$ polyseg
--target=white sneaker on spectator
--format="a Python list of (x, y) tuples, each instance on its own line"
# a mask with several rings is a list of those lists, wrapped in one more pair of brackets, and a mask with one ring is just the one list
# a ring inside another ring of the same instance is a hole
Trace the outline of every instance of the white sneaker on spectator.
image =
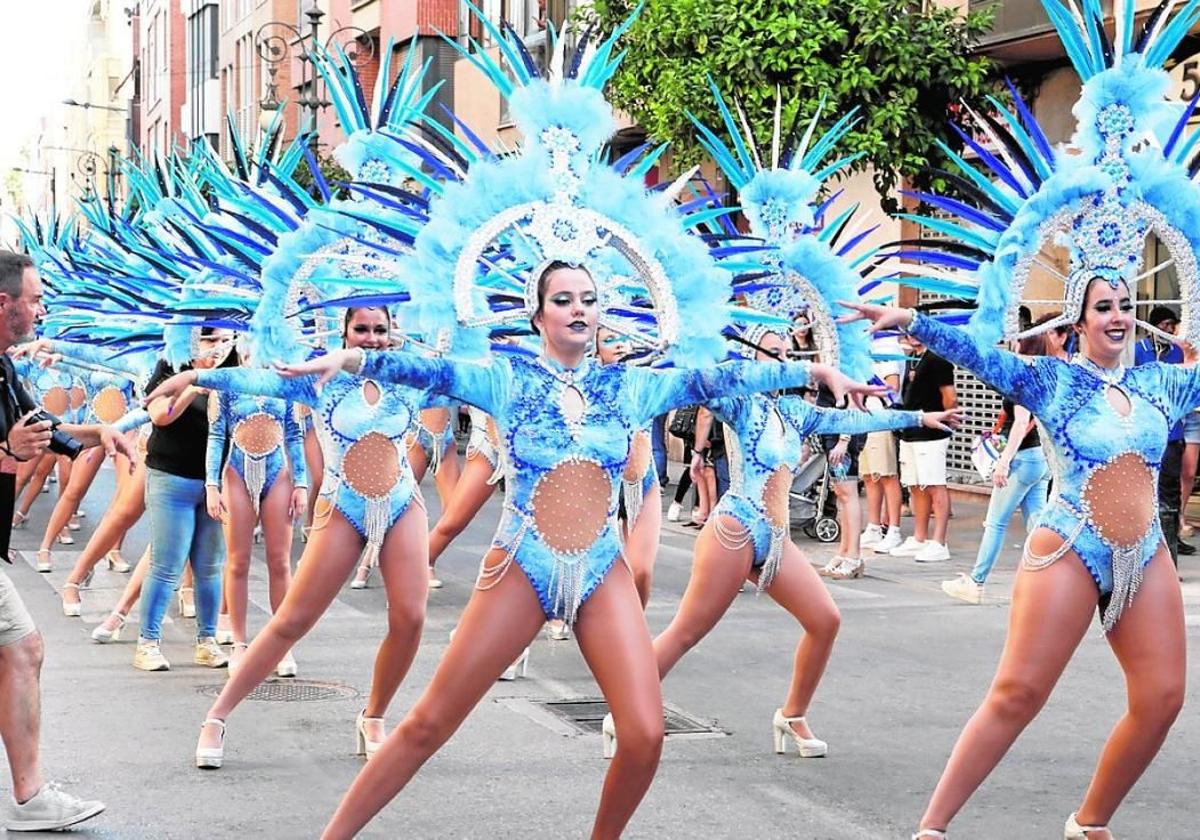
[(959, 575), (956, 579), (941, 582), (942, 591), (949, 596), (964, 601), (969, 604), (978, 605), (982, 601), (984, 586), (976, 582), (968, 575), (964, 573)]
[(949, 560), (951, 556), (946, 546), (933, 540), (928, 540), (922, 546), (913, 556), (915, 561), (919, 563), (934, 562), (939, 562)]
[(899, 545), (888, 552), (891, 556), (914, 556), (924, 547), (925, 542), (916, 540), (914, 536), (910, 536)]
[(899, 527), (890, 526), (879, 541), (872, 547), (875, 553), (887, 554), (901, 545), (904, 539), (899, 528)]
[(819, 575), (823, 577), (828, 577), (832, 575), (834, 571), (838, 569), (846, 559), (845, 557), (838, 555), (834, 555), (827, 564), (818, 571)]
[(883, 538), (883, 531), (880, 525), (874, 524), (868, 524), (860, 537), (860, 546), (863, 548), (871, 547), (879, 543)]
[(682, 511), (680, 503), (673, 501), (669, 506), (666, 519), (671, 522), (677, 522), (680, 520)]
[(15, 803), (5, 827), (11, 832), (24, 831), (37, 832), (62, 830), (91, 818), (105, 810), (105, 803), (80, 799), (60, 789), (53, 781), (42, 786), (35, 795), (24, 803)]

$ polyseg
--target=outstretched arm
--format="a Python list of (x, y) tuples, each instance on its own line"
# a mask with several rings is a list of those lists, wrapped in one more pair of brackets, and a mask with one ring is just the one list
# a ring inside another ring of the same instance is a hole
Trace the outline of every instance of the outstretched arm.
[(511, 369), (506, 361), (494, 358), (484, 362), (469, 362), (440, 357), (432, 358), (402, 349), (390, 351), (365, 351), (360, 348), (335, 351), (301, 363), (278, 366), (281, 373), (289, 378), (316, 374), (318, 385), (342, 371), (368, 378), (435, 392), (475, 406), (495, 417), (506, 403)]
[(848, 395), (857, 404), (864, 395), (882, 393), (882, 388), (855, 383), (835, 369), (825, 365), (806, 362), (733, 361), (707, 368), (689, 369), (648, 370), (644, 368), (628, 368), (628, 373), (633, 393), (633, 404), (643, 424), (670, 409), (698, 403), (707, 403), (724, 397), (743, 396), (753, 393), (807, 386), (814, 383), (823, 383), (839, 398)]
[(314, 387), (315, 377), (302, 377), (294, 379), (286, 379), (274, 371), (263, 369), (241, 368), (221, 368), (207, 370), (193, 371), (195, 384), (201, 387), (226, 392), (278, 398), (293, 402), (303, 402), (313, 407), (317, 404), (317, 396)]
[(897, 328), (905, 331), (933, 350), (938, 355), (967, 370), (1014, 402), (1025, 406), (1036, 415), (1046, 408), (1053, 395), (1056, 361), (1043, 357), (1028, 360), (1006, 350), (978, 342), (968, 330), (949, 326), (913, 310), (845, 302), (844, 307), (855, 310), (857, 314), (839, 320), (846, 321), (865, 319), (871, 322), (869, 329), (873, 332)]

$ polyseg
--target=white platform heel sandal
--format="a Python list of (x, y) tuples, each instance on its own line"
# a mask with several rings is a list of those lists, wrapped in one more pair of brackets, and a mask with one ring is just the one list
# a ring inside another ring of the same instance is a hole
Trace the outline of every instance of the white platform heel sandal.
[(1108, 832), (1108, 826), (1081, 826), (1077, 821), (1075, 813), (1072, 813), (1067, 819), (1064, 830), (1064, 840), (1087, 840), (1090, 835), (1094, 832)]
[(783, 715), (782, 709), (776, 709), (772, 725), (774, 741), (774, 749), (777, 754), (785, 754), (787, 741), (791, 739), (795, 744), (801, 757), (806, 758), (812, 758), (825, 757), (828, 752), (828, 746), (826, 742), (817, 738), (806, 738), (801, 736), (792, 728), (791, 723), (799, 723), (806, 724), (805, 716), (787, 717)]
[(198, 745), (195, 752), (195, 762), (198, 769), (219, 769), (223, 763), (223, 750), (226, 725), (224, 720), (213, 718), (208, 718), (202, 723), (202, 728), (210, 724), (218, 727), (220, 734), (220, 741), (217, 747), (202, 747)]
[(504, 681), (511, 681), (517, 679), (518, 676), (523, 677), (527, 676), (527, 668), (530, 652), (529, 647), (526, 647), (517, 659), (500, 675), (499, 680)]

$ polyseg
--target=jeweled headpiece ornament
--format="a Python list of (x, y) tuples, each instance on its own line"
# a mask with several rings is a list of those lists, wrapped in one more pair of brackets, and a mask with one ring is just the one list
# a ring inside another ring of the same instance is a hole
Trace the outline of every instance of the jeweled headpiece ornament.
[(760, 289), (741, 296), (733, 316), (743, 339), (756, 345), (767, 332), (788, 333), (790, 324), (806, 314), (821, 361), (840, 366), (852, 377), (864, 380), (871, 376), (869, 343), (860, 329), (837, 324), (837, 300), (857, 300), (864, 285), (863, 271), (870, 273), (874, 249), (859, 248), (873, 229), (855, 230), (853, 218), (858, 206), (852, 206), (826, 220), (835, 196), (822, 200), (822, 186), (860, 156), (850, 155), (826, 162), (838, 143), (857, 122), (853, 112), (843, 116), (821, 135), (816, 134), (823, 115), (823, 105), (806, 125), (797, 116), (786, 131), (782, 125), (782, 102), (778, 92), (769, 158), (761, 153), (741, 105), (735, 101), (736, 119), (715, 84), (709, 81), (730, 142), (728, 146), (715, 132), (691, 116), (700, 134), (700, 143), (721, 168), (732, 187), (738, 191), (740, 207), (750, 223), (750, 233), (771, 247), (761, 259), (767, 272)]
[[(688, 217), (673, 205), (674, 190), (648, 192), (639, 169), (607, 164), (604, 147), (616, 129), (612, 109), (601, 92), (622, 59), (613, 48), (631, 21), (594, 46), (587, 32), (570, 56), (565, 39), (550, 32), (551, 56), (543, 73), (511, 28), (502, 31), (474, 10), (498, 48), (504, 68), (485, 51), (462, 51), (464, 57), (486, 75), (508, 101), (512, 118), (525, 139), (516, 153), (478, 158), (460, 183), (448, 183), (431, 205), (429, 222), (415, 239), (413, 258), (404, 271), (427, 286), (415, 294), (425, 335), (452, 332), (455, 353), (484, 353), (489, 331), (511, 325), (526, 327), (538, 307), (537, 283), (546, 266), (555, 261), (586, 267), (598, 282), (602, 307), (601, 322), (627, 334), (636, 325), (634, 341), (682, 364), (706, 364), (725, 356), (720, 331), (728, 322), (724, 309), (731, 285), (730, 273), (718, 267), (703, 240), (688, 233)], [(628, 310), (631, 299), (641, 301), (636, 318), (613, 316), (612, 306)], [(609, 294), (608, 280), (621, 284), (620, 294)], [(452, 277), (452, 296), (446, 297), (443, 282)]]
[[(1179, 301), (1181, 316), (1178, 337), (1195, 339), (1200, 333), (1200, 277), (1195, 253), (1200, 244), (1200, 195), (1192, 181), (1198, 165), (1194, 155), (1198, 136), (1184, 137), (1200, 96), (1183, 106), (1167, 100), (1168, 77), (1162, 65), (1200, 18), (1200, 1), (1189, 0), (1172, 16), (1173, 0), (1163, 0), (1135, 39), (1133, 0), (1115, 2), (1116, 38), (1110, 41), (1100, 0), (1083, 0), (1081, 14), (1059, 0), (1042, 1), (1084, 85), (1072, 112), (1078, 122), (1068, 150), (1055, 150), (1012, 83), (1013, 109), (989, 97), (990, 113), (980, 114), (967, 107), (971, 130), (954, 129), (976, 158), (970, 162), (943, 145), (964, 176), (952, 178), (966, 200), (919, 192), (911, 195), (939, 211), (939, 217), (906, 215), (938, 237), (904, 242), (894, 256), (922, 263), (915, 275), (899, 277), (903, 283), (978, 301), (969, 329), (991, 342), (1046, 331), (1078, 321), (1088, 285), (1095, 277), (1136, 290), (1137, 281), (1167, 265), (1142, 268), (1146, 237), (1152, 233), (1165, 245), (1179, 281)], [(1034, 268), (1046, 272), (1063, 286), (1062, 300), (1029, 298), (1024, 290)], [(1018, 312), (1022, 304), (1062, 307), (1062, 315), (1021, 333)], [(1055, 242), (1069, 246), (1069, 268), (1064, 274), (1038, 255), (1044, 245)], [(1152, 325), (1138, 321), (1147, 331), (1159, 333)]]

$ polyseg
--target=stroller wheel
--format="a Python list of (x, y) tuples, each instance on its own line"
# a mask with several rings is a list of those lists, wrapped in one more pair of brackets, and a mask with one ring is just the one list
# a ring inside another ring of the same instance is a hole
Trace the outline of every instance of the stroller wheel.
[(829, 543), (837, 541), (840, 537), (840, 526), (837, 519), (829, 517), (821, 517), (816, 522), (814, 528), (816, 537), (820, 542)]
[(802, 527), (802, 533), (810, 539), (817, 539), (817, 534), (813, 524), (807, 524)]

